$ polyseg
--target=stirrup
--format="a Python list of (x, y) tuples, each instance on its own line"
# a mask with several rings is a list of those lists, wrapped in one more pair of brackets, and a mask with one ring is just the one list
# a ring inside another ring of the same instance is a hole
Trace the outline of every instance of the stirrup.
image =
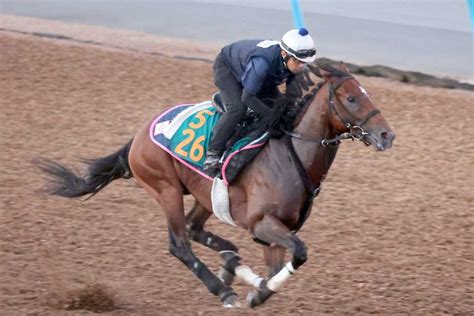
[(206, 174), (212, 178), (218, 177), (221, 170), (220, 166), (205, 166), (203, 169), (203, 170)]
[(209, 162), (204, 164), (203, 169), (204, 172), (208, 175), (213, 178), (217, 176), (218, 175), (220, 170), (221, 170), (220, 161), (218, 158), (216, 161)]
[(206, 170), (210, 168), (216, 168), (220, 167), (220, 156), (214, 155), (206, 157), (206, 158), (204, 162), (204, 166), (203, 169)]

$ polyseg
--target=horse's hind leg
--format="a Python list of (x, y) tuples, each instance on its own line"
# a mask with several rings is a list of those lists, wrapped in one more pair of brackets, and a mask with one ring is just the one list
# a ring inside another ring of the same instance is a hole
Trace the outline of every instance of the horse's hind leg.
[(234, 279), (234, 267), (239, 265), (240, 257), (237, 255), (238, 249), (233, 243), (209, 232), (204, 230), (204, 225), (212, 213), (197, 201), (195, 201), (195, 205), (187, 215), (186, 218), (186, 229), (190, 239), (218, 252), (224, 260), (224, 264), (222, 265), (218, 275), (221, 280), (227, 285), (231, 285)]
[(169, 239), (169, 249), (171, 254), (177, 258), (189, 268), (205, 285), (212, 294), (219, 296), (222, 302), (225, 307), (238, 307), (240, 304), (236, 295), (232, 288), (226, 285), (214, 274), (209, 270), (207, 266), (196, 257), (192, 250), (191, 245), (187, 237), (186, 230), (186, 221), (184, 213), (183, 196), (182, 191), (177, 187), (169, 184), (157, 183), (154, 185), (160, 185), (160, 191), (154, 189), (145, 183), (141, 183), (145, 190), (152, 194), (155, 199), (159, 202), (166, 216), (168, 225)]
[[(270, 261), (274, 265), (272, 269), (270, 265), (270, 274), (275, 274), (266, 282), (262, 282), (259, 289), (250, 293), (247, 298), (252, 308), (262, 304), (280, 288), (300, 266), (306, 262), (307, 258), (307, 250), (305, 244), (278, 219), (268, 214), (254, 226), (253, 232), (254, 236), (263, 241), (270, 244), (280, 246), (290, 251), (293, 256), (292, 260), (283, 266), (284, 252), (266, 253), (267, 265)], [(271, 255), (275, 256), (272, 260)], [(278, 272), (275, 268), (279, 268)]]

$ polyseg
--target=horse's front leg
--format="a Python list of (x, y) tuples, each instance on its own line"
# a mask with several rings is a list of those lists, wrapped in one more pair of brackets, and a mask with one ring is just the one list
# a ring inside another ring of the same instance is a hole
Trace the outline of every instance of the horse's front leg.
[(203, 245), (218, 252), (225, 251), (229, 251), (238, 252), (238, 247), (231, 242), (227, 240), (208, 231), (204, 230), (204, 226), (209, 217), (211, 216), (212, 212), (208, 211), (204, 206), (197, 201), (195, 201), (195, 205), (189, 212), (186, 216), (186, 230), (190, 239)]
[(229, 286), (233, 283), (235, 276), (236, 276), (245, 282), (259, 289), (260, 284), (264, 279), (253, 272), (251, 268), (241, 263), (241, 259), (238, 253), (238, 248), (232, 243), (224, 239), (205, 230), (204, 227), (205, 223), (211, 214), (204, 206), (197, 201), (195, 201), (195, 205), (187, 215), (186, 218), (186, 229), (190, 239), (218, 252), (221, 257), (224, 261), (219, 270), (218, 277), (223, 281), (225, 285)]
[(270, 279), (275, 275), (283, 268), (285, 256), (287, 250), (283, 246), (264, 246), (263, 250), (264, 256), (265, 261), (268, 268), (268, 278)]
[(284, 255), (281, 248), (276, 248), (272, 251), (270, 246), (265, 255), (267, 263), (270, 263), (269, 267), (271, 276), (266, 282), (262, 282), (257, 290), (250, 292), (247, 299), (251, 307), (255, 307), (261, 305), (269, 298), (276, 293), (298, 268), (306, 262), (307, 258), (307, 250), (305, 244), (278, 219), (268, 214), (254, 226), (253, 233), (255, 237), (274, 246), (279, 246), (290, 251), (293, 256), (291, 261), (283, 265)]
[(224, 261), (219, 270), (218, 276), (226, 286), (230, 286), (233, 282), (236, 275), (245, 282), (254, 286), (258, 287), (260, 283), (264, 279), (257, 275), (247, 266), (241, 264), (241, 259), (238, 253), (238, 248), (231, 242), (209, 232), (204, 229), (204, 225), (211, 214), (203, 205), (196, 201), (194, 206), (190, 212), (186, 215), (186, 227), (188, 235), (190, 239), (216, 251), (218, 251), (220, 256)]

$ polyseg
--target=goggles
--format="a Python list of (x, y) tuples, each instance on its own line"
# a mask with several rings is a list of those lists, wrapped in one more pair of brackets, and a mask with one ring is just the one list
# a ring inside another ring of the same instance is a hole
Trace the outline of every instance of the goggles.
[(314, 56), (316, 53), (316, 49), (308, 49), (300, 50), (296, 51), (287, 46), (284, 42), (281, 42), (283, 49), (287, 51), (289, 53), (297, 58), (301, 58), (302, 59)]

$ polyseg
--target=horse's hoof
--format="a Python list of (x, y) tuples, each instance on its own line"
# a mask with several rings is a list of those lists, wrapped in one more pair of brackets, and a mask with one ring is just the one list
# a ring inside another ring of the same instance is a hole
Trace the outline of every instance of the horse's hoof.
[(254, 308), (260, 305), (261, 303), (259, 299), (259, 296), (258, 291), (254, 290), (252, 290), (252, 291), (248, 293), (246, 300), (249, 306), (249, 307)]
[(238, 308), (242, 307), (237, 295), (235, 294), (231, 295), (230, 295), (225, 298), (222, 303), (224, 308)]
[(224, 261), (223, 265), (219, 268), (218, 276), (225, 285), (229, 286), (233, 283), (235, 275), (235, 267), (239, 265), (240, 258), (235, 251), (227, 250), (218, 252), (220, 256)]
[(234, 280), (235, 276), (235, 275), (230, 272), (225, 268), (221, 266), (218, 272), (218, 278), (227, 286), (233, 285), (232, 284)]
[(261, 305), (271, 296), (276, 292), (274, 292), (268, 289), (262, 289), (260, 290), (253, 290), (249, 292), (246, 299), (249, 306), (249, 307), (254, 308)]

